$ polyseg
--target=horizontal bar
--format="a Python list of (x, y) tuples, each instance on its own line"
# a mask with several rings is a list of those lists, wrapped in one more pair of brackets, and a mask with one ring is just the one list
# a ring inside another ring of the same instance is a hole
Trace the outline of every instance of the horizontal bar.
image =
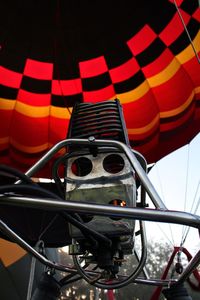
[(163, 279), (147, 279), (139, 277), (133, 281), (133, 283), (140, 284), (142, 284), (154, 286), (159, 286), (168, 287), (177, 282), (177, 280), (173, 279), (161, 280)]
[(103, 205), (87, 203), (78, 202), (70, 201), (62, 201), (50, 199), (35, 198), (29, 197), (16, 197), (0, 196), (0, 205), (22, 206), (23, 207), (40, 209), (49, 210), (60, 211), (64, 210), (73, 212), (91, 214), (96, 215), (120, 217), (139, 220), (179, 224), (197, 228), (200, 228), (200, 216), (199, 216), (185, 212), (177, 211), (152, 209), (146, 208), (124, 207), (108, 205)]

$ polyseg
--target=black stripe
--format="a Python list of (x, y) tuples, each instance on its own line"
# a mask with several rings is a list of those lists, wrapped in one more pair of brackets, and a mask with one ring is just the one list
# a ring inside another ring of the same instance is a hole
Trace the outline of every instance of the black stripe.
[(4, 86), (0, 84), (0, 97), (3, 98), (13, 100), (11, 99), (15, 100), (17, 98), (18, 90), (18, 89), (5, 86)]
[(77, 62), (75, 61), (74, 60), (73, 53), (68, 53), (64, 52), (66, 57), (63, 57), (63, 54), (60, 53), (60, 56), (56, 55), (53, 70), (53, 78), (59, 80), (75, 79), (80, 78), (80, 73)]
[(132, 90), (137, 87), (144, 82), (145, 78), (144, 75), (140, 69), (135, 75), (128, 79), (123, 81), (123, 82), (118, 83), (114, 84), (114, 87), (117, 94), (124, 93)]
[(194, 13), (199, 6), (198, 0), (184, 0), (181, 5), (180, 7), (184, 10), (191, 15)]
[(1, 60), (0, 65), (12, 71), (14, 71), (18, 73), (23, 73), (25, 64), (25, 56), (22, 54), (24, 53), (17, 54), (17, 53), (14, 48), (11, 52), (6, 46), (6, 45), (2, 44), (1, 56)]
[(156, 136), (157, 136), (160, 130), (159, 125), (152, 133), (145, 138), (142, 138), (142, 140), (130, 140), (130, 144), (132, 148), (139, 146), (142, 146), (148, 143)]
[(106, 48), (104, 52), (107, 65), (109, 69), (112, 69), (121, 65), (125, 63), (131, 59), (133, 55), (132, 54), (130, 50), (124, 42), (124, 44), (118, 43), (115, 47), (111, 47), (108, 49)]
[[(185, 31), (169, 46), (169, 47), (172, 52), (176, 55), (178, 54), (186, 48), (190, 43), (190, 41)], [(192, 40), (194, 39), (197, 34), (199, 30), (199, 23), (193, 19), (192, 18), (187, 26), (187, 29), (190, 34)]]
[(197, 102), (196, 100), (196, 107), (199, 108), (200, 106), (200, 98)]
[(148, 48), (147, 48), (141, 53), (136, 56), (136, 58), (140, 66), (143, 67), (149, 64), (155, 60), (156, 58), (160, 56), (165, 49), (166, 47), (162, 41), (158, 38), (156, 38)]
[(181, 118), (189, 111), (196, 106), (196, 103), (192, 101), (190, 104), (185, 110), (174, 116), (168, 117), (160, 118), (160, 123), (163, 124), (173, 122), (179, 119), (180, 118)]
[(83, 98), (82, 94), (74, 94), (76, 95), (64, 96), (52, 95), (51, 100), (52, 98), (51, 102), (52, 106), (59, 107), (72, 107), (77, 103), (78, 103), (82, 102), (82, 98)]
[[(160, 34), (167, 26), (173, 17), (176, 11), (176, 9), (173, 3), (171, 3), (167, 0), (163, 1), (159, 0), (157, 1), (147, 1), (147, 3), (145, 3), (145, 8), (146, 16), (144, 13), (140, 15), (153, 30), (155, 33)], [(139, 3), (138, 0), (137, 3)]]
[(23, 76), (20, 88), (27, 91), (34, 93), (42, 93), (40, 94), (46, 93), (50, 93), (51, 89), (51, 80), (41, 80), (33, 78), (27, 76)]
[[(175, 139), (178, 138), (179, 134), (183, 135), (184, 130), (188, 128), (188, 126), (191, 126), (194, 121), (195, 120), (190, 118), (187, 120), (182, 124), (177, 127), (172, 129), (173, 130), (164, 131), (166, 132), (161, 132), (160, 139), (160, 140), (165, 142), (167, 138), (168, 139), (173, 138)], [(187, 137), (187, 134), (186, 137), (189, 143), (190, 140), (192, 140), (192, 136)], [(197, 131), (196, 129), (195, 131)], [(179, 147), (181, 147), (180, 145)]]
[(83, 91), (92, 91), (101, 89), (106, 87), (112, 84), (110, 76), (108, 72), (107, 72), (100, 75), (88, 78), (84, 78), (82, 79), (82, 83)]

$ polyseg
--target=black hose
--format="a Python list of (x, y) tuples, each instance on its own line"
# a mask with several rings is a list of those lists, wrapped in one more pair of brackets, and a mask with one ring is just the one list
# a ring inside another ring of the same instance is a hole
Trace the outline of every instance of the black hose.
[(25, 174), (18, 170), (14, 168), (10, 167), (9, 167), (6, 165), (0, 164), (0, 171), (2, 171), (8, 174), (13, 175), (18, 178), (22, 180), (24, 182), (32, 184), (34, 183), (31, 179), (31, 178), (25, 175)]
[(35, 196), (44, 196), (48, 197), (55, 198), (58, 200), (62, 200), (60, 197), (53, 193), (47, 190), (46, 190), (35, 184), (30, 185), (22, 184), (12, 184), (8, 185), (5, 185), (0, 187), (0, 193), (12, 193), (14, 192), (19, 193), (32, 195), (33, 194)]
[[(63, 188), (63, 185), (60, 179), (58, 172), (59, 166), (63, 161), (63, 157), (62, 156), (58, 158), (54, 163), (52, 167), (52, 178), (54, 179), (56, 186), (58, 192), (61, 197), (64, 197), (65, 196)], [(68, 158), (69, 154), (65, 154), (64, 156), (65, 160)]]
[(70, 223), (80, 229), (83, 233), (87, 237), (88, 234), (92, 236), (101, 242), (105, 244), (105, 246), (109, 247), (110, 248), (112, 244), (112, 241), (108, 238), (102, 234), (92, 229), (87, 227), (85, 224), (81, 223), (77, 220), (67, 213), (66, 212), (62, 212), (63, 217), (67, 219)]

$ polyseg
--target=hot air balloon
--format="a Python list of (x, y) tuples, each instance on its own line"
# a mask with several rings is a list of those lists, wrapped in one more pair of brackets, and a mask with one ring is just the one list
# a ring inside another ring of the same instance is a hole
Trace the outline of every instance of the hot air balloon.
[[(157, 160), (188, 142), (199, 132), (199, 87), (200, 83), (199, 48), (199, 6), (197, 0), (171, 1), (173, 0), (150, 1), (136, 1), (114, 2), (80, 1), (72, 3), (68, 1), (18, 1), (14, 3), (7, 1), (1, 2), (1, 67), (0, 71), (1, 95), (0, 109), (1, 117), (0, 137), (1, 161), (24, 171), (29, 167), (53, 145), (66, 137), (71, 110), (75, 103), (86, 102), (93, 103), (118, 98), (122, 104), (131, 146), (142, 153), (149, 163)], [(50, 171), (46, 170), (45, 176), (50, 177)]]
[[(200, 130), (200, 112), (199, 108), (200, 94), (200, 32), (199, 28), (200, 18), (199, 4), (197, 0), (127, 1), (91, 1), (35, 1), (2, 1), (0, 12), (0, 45), (1, 55), (0, 78), (0, 116), (1, 120), (0, 131), (0, 162), (24, 172), (28, 169), (54, 145), (66, 138), (72, 109), (77, 104), (93, 104), (118, 98), (122, 105), (130, 144), (133, 149), (143, 154), (148, 163), (154, 162), (190, 141)], [(44, 215), (43, 211), (31, 210), (31, 219), (35, 229), (33, 233), (31, 228), (24, 228), (20, 222), (21, 208), (12, 207), (8, 209), (11, 217), (8, 223), (32, 246), (54, 217), (54, 229), (57, 233), (56, 226), (63, 228), (58, 235), (45, 231), (45, 237), (48, 245), (59, 246), (61, 239), (65, 245), (69, 242), (65, 221), (53, 212)], [(36, 176), (52, 178), (50, 162)], [(37, 222), (38, 214), (40, 222)]]

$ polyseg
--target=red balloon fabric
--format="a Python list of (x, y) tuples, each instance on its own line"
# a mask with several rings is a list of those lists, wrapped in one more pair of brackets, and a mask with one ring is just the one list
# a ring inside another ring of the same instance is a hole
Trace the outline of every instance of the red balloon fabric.
[[(157, 160), (187, 143), (200, 131), (200, 65), (198, 61), (200, 54), (200, 10), (198, 0), (181, 0), (99, 1), (32, 0), (11, 1), (1, 1), (0, 16), (0, 51), (1, 55), (0, 78), (0, 163), (4, 163), (25, 171), (57, 142), (66, 138), (71, 111), (75, 103), (86, 102), (93, 103), (118, 98), (122, 104), (131, 146), (144, 155), (149, 163)], [(50, 170), (47, 166), (45, 176), (51, 177)]]

